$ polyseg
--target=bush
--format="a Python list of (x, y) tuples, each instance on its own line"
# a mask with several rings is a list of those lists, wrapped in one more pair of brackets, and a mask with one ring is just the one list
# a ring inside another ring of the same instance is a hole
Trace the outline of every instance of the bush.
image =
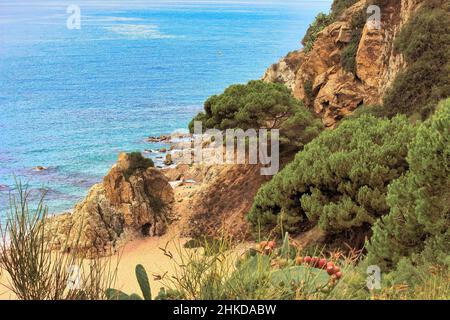
[(258, 191), (251, 210), (248, 215), (248, 219), (256, 230), (260, 228), (266, 231), (283, 229), (290, 232), (297, 233), (318, 223), (322, 229), (333, 234), (345, 232), (349, 235), (360, 227), (367, 232), (375, 220), (389, 211), (386, 201), (387, 185), (407, 171), (408, 167), (406, 160), (408, 142), (412, 140), (415, 130), (404, 117), (397, 117), (392, 120), (378, 119), (372, 116), (363, 116), (342, 122), (335, 130), (326, 131), (306, 146), (303, 151), (298, 153), (293, 161)]
[(314, 99), (313, 84), (312, 80), (306, 80), (304, 84), (305, 99), (308, 104), (312, 105), (314, 101)]
[(392, 86), (386, 93), (384, 99), (384, 115), (391, 117), (400, 113), (425, 119), (432, 114), (437, 103), (450, 95), (450, 5), (447, 1), (433, 0), (426, 2), (408, 24), (401, 31), (395, 42), (396, 49), (404, 55), (407, 63), (407, 69), (399, 73)]
[(319, 13), (316, 17), (314, 21), (309, 27), (302, 41), (303, 46), (305, 52), (309, 52), (312, 48), (316, 40), (319, 33), (328, 26), (337, 20), (343, 12), (343, 11), (360, 0), (334, 0), (332, 4), (331, 10), (329, 14)]
[(350, 41), (343, 49), (341, 56), (341, 64), (346, 71), (356, 74), (356, 60), (357, 52), (362, 35), (363, 30), (366, 22), (366, 6), (364, 9), (356, 14), (352, 19), (351, 28), (351, 33), (352, 33)]
[(305, 35), (302, 40), (302, 43), (304, 47), (304, 52), (309, 52), (312, 48), (316, 40), (319, 33), (325, 28), (333, 22), (334, 22), (332, 16), (323, 13), (319, 13), (316, 17), (314, 21), (309, 27)]
[(227, 88), (223, 94), (210, 97), (204, 104), (204, 112), (199, 113), (189, 124), (190, 132), (194, 131), (194, 121), (201, 121), (203, 129), (214, 128), (221, 130), (236, 128), (245, 130), (250, 129), (257, 130), (261, 128), (280, 130), (280, 142), (286, 147), (293, 147), (297, 150), (320, 133), (323, 127), (321, 121), (305, 108), (300, 101), (294, 98), (287, 87), (281, 84), (267, 83), (260, 81), (251, 81), (246, 85), (233, 85)]
[(145, 170), (150, 167), (154, 167), (154, 163), (151, 159), (143, 157), (141, 153), (142, 152), (132, 152), (128, 154), (130, 166), (129, 167), (124, 174), (127, 178), (131, 176), (136, 170), (141, 169)]
[(338, 18), (343, 12), (346, 9), (350, 7), (359, 1), (360, 0), (334, 0), (331, 7), (331, 12), (334, 18)]
[(409, 257), (413, 263), (431, 262), (438, 264), (450, 265), (449, 253), (450, 247), (450, 98), (441, 104), (436, 114), (419, 128), (417, 134), (412, 143), (407, 158), (410, 168), (408, 173), (390, 185), (387, 200), (390, 207), (390, 213), (378, 222), (373, 229), (374, 234), (368, 245), (369, 258), (371, 262), (389, 269), (395, 267), (402, 257)]

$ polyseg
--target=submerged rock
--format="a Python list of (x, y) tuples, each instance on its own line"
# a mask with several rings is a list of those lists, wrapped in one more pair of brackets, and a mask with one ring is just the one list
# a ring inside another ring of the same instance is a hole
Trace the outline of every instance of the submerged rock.
[(129, 154), (121, 153), (118, 161), (104, 178), (103, 183), (97, 184), (92, 187), (84, 200), (76, 205), (72, 213), (60, 215), (52, 218), (47, 226), (47, 237), (55, 249), (61, 249), (67, 251), (75, 250), (80, 253), (87, 256), (94, 256), (110, 254), (122, 244), (136, 236), (142, 234), (146, 236), (158, 236), (164, 234), (167, 226), (171, 219), (171, 209), (174, 198), (173, 191), (166, 177), (156, 169), (152, 167), (142, 167), (141, 163), (145, 163)]

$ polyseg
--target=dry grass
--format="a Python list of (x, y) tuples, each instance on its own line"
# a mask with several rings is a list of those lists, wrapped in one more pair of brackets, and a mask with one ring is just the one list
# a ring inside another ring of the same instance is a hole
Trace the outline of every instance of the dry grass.
[(17, 193), (10, 197), (10, 210), (7, 214), (7, 221), (2, 226), (0, 223), (0, 269), (5, 273), (1, 285), (14, 294), (16, 298), (26, 300), (41, 300), (84, 299), (94, 300), (99, 299), (105, 299), (105, 289), (115, 284), (117, 265), (112, 264), (112, 259), (85, 259), (75, 254), (53, 250), (45, 239), (45, 226), (48, 220), (48, 209), (44, 204), (44, 193), (34, 210), (30, 209), (28, 205), (30, 193), (23, 187), (21, 183), (17, 181)]

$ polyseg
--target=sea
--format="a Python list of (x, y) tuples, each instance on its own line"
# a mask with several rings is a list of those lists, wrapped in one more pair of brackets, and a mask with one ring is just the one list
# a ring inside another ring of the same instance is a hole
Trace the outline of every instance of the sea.
[[(211, 95), (221, 93), (228, 85), (261, 78), (267, 68), (289, 52), (301, 48), (301, 39), (310, 23), (319, 12), (328, 12), (332, 1), (250, 1), (108, 1), (0, 0), (0, 217), (6, 215), (18, 181), (25, 185), (30, 193), (30, 201), (35, 203), (45, 191), (45, 202), (51, 214), (68, 211), (87, 194), (88, 189), (105, 175), (121, 151), (141, 151), (160, 147), (145, 141), (146, 137), (169, 133), (186, 128), (190, 119), (202, 109), (204, 101)], [(41, 171), (36, 170), (37, 166), (46, 167)]]

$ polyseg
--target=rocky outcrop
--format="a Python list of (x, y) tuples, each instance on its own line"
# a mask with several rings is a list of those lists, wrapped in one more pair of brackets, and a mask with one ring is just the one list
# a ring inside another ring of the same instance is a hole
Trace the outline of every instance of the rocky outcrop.
[(385, 93), (392, 83), (397, 75), (405, 66), (403, 57), (394, 51), (394, 41), (401, 29), (421, 3), (426, 0), (386, 0), (381, 10), (381, 29), (370, 28), (369, 24), (365, 24), (359, 43), (356, 56), (356, 74), (345, 70), (341, 64), (341, 56), (345, 47), (351, 40), (352, 20), (359, 14), (365, 14), (366, 0), (361, 0), (349, 8), (333, 23), (320, 32), (311, 50), (306, 53), (302, 51), (295, 53), (296, 59), (292, 59), (292, 53), (268, 69), (263, 77), (263, 81), (284, 83), (287, 87), (291, 88), (294, 96), (305, 101), (307, 105), (322, 117), (324, 124), (328, 127), (333, 127), (340, 119), (349, 114), (363, 104), (380, 104)]
[(180, 179), (175, 189), (174, 219), (178, 220), (177, 225), (182, 236), (196, 238), (207, 236), (212, 237), (219, 237), (226, 234), (236, 239), (244, 240), (250, 235), (248, 223), (245, 218), (252, 205), (254, 196), (262, 184), (271, 178), (260, 175), (260, 165), (238, 164), (231, 165), (209, 164), (195, 164), (191, 166), (180, 164), (172, 168), (164, 169), (164, 174), (172, 179)]
[(171, 219), (171, 210), (174, 197), (172, 188), (163, 174), (153, 167), (140, 167), (135, 164), (129, 154), (121, 153), (117, 163), (104, 178), (103, 183), (95, 185), (91, 188), (86, 198), (75, 206), (73, 212), (53, 217), (47, 224), (47, 236), (53, 247), (67, 251), (75, 250), (80, 253), (87, 256), (97, 256), (111, 253), (123, 243), (138, 235), (149, 236), (158, 236), (164, 234), (167, 226)]

